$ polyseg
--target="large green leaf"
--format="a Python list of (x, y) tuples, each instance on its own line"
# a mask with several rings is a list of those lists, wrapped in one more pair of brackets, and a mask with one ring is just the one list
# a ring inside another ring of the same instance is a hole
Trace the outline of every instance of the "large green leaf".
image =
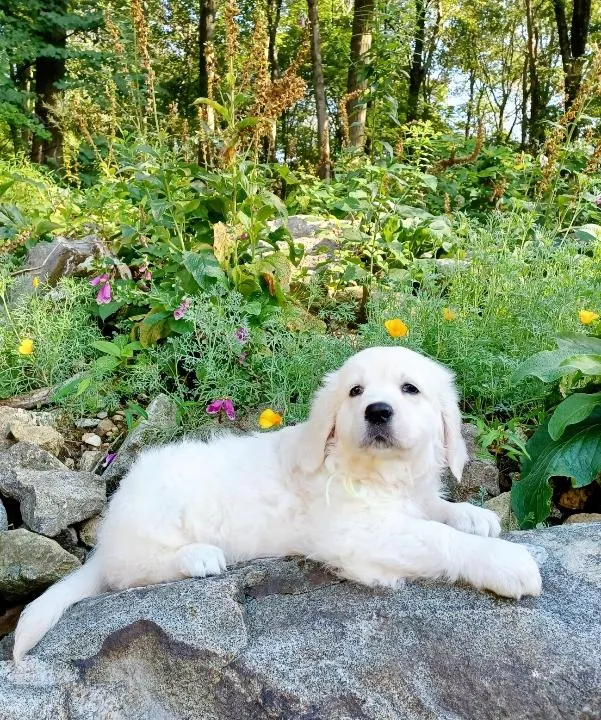
[(575, 488), (589, 485), (601, 471), (601, 410), (597, 409), (587, 420), (569, 427), (559, 441), (554, 441), (550, 436), (546, 424), (540, 427), (527, 444), (529, 458), (525, 457), (522, 463), (522, 472), (521, 479), (513, 484), (511, 493), (512, 507), (522, 528), (531, 528), (546, 520), (550, 512), (552, 493), (549, 479), (553, 477), (570, 477)]
[(601, 392), (596, 393), (576, 393), (569, 396), (558, 405), (549, 421), (548, 428), (548, 433), (553, 440), (558, 440), (568, 426), (578, 423), (587, 418), (597, 406), (601, 405)]
[(594, 376), (601, 375), (601, 355), (585, 354), (573, 356), (562, 362), (561, 367), (568, 366), (572, 372), (575, 369), (579, 371), (584, 375), (589, 376)]
[(591, 336), (575, 333), (564, 333), (555, 338), (557, 350), (544, 351), (537, 353), (526, 360), (517, 368), (512, 378), (513, 382), (518, 382), (529, 376), (537, 377), (544, 382), (551, 382), (580, 369), (570, 364), (569, 359), (578, 356), (592, 354), (601, 356), (601, 339)]

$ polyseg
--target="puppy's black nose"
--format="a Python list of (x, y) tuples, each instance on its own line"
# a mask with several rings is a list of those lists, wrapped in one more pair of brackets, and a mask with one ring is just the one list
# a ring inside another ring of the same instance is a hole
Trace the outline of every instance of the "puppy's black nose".
[(376, 424), (383, 424), (388, 422), (391, 418), (393, 414), (393, 408), (388, 403), (382, 402), (376, 402), (368, 405), (365, 410), (365, 418), (368, 422)]

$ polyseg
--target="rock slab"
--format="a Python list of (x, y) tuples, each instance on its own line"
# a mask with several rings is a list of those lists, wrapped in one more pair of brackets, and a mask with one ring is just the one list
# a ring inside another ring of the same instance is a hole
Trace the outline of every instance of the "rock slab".
[(180, 582), (104, 595), (81, 603), (72, 608), (18, 669), (9, 659), (0, 663), (0, 714), (3, 720), (87, 720), (92, 717), (129, 720), (171, 719), (402, 720), (597, 720), (601, 717), (601, 525), (590, 524), (511, 534), (509, 539), (536, 545), (542, 566), (544, 595), (513, 602), (464, 587), (414, 582), (396, 591), (368, 589), (333, 577), (318, 566), (301, 559), (256, 561), (234, 568), (221, 577)]

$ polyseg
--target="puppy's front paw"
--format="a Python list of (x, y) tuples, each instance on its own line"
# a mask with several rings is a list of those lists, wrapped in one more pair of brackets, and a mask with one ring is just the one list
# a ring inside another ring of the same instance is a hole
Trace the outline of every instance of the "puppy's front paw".
[(524, 596), (539, 596), (542, 590), (542, 581), (537, 563), (527, 549), (521, 545), (501, 540), (495, 540), (488, 561), (488, 567), (484, 569), (484, 578), (483, 587), (501, 596), (518, 599)]
[(226, 570), (226, 563), (224, 553), (220, 548), (207, 544), (197, 543), (182, 547), (177, 554), (179, 569), (181, 573), (188, 577), (205, 577), (211, 575), (217, 575)]
[(498, 516), (493, 511), (475, 506), (470, 503), (457, 503), (450, 506), (450, 515), (448, 524), (460, 531), (476, 535), (488, 537), (496, 537), (500, 534), (501, 530), (500, 522)]

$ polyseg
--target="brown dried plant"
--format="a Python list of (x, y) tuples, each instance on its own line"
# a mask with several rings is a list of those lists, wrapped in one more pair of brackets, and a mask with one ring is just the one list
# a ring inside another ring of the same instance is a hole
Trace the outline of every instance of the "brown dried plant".
[(360, 88), (342, 96), (338, 105), (339, 117), (342, 131), (343, 141), (343, 146), (348, 146), (350, 134), (349, 121), (347, 109), (348, 103), (356, 99), (365, 92), (365, 89)]
[(473, 151), (469, 155), (460, 157), (455, 157), (455, 151), (452, 151), (450, 157), (439, 161), (434, 165), (432, 166), (431, 171), (434, 174), (441, 172), (450, 167), (472, 163), (476, 160), (480, 153), (484, 142), (485, 136), (483, 124), (479, 122), (475, 145)]
[(601, 94), (601, 47), (595, 46), (588, 70), (572, 105), (561, 117), (554, 130), (547, 138), (540, 153), (546, 160), (542, 170), (542, 176), (536, 187), (536, 192), (538, 196), (542, 195), (551, 187), (553, 179), (558, 171), (558, 157), (561, 150), (572, 138), (579, 121), (591, 101), (598, 98)]

